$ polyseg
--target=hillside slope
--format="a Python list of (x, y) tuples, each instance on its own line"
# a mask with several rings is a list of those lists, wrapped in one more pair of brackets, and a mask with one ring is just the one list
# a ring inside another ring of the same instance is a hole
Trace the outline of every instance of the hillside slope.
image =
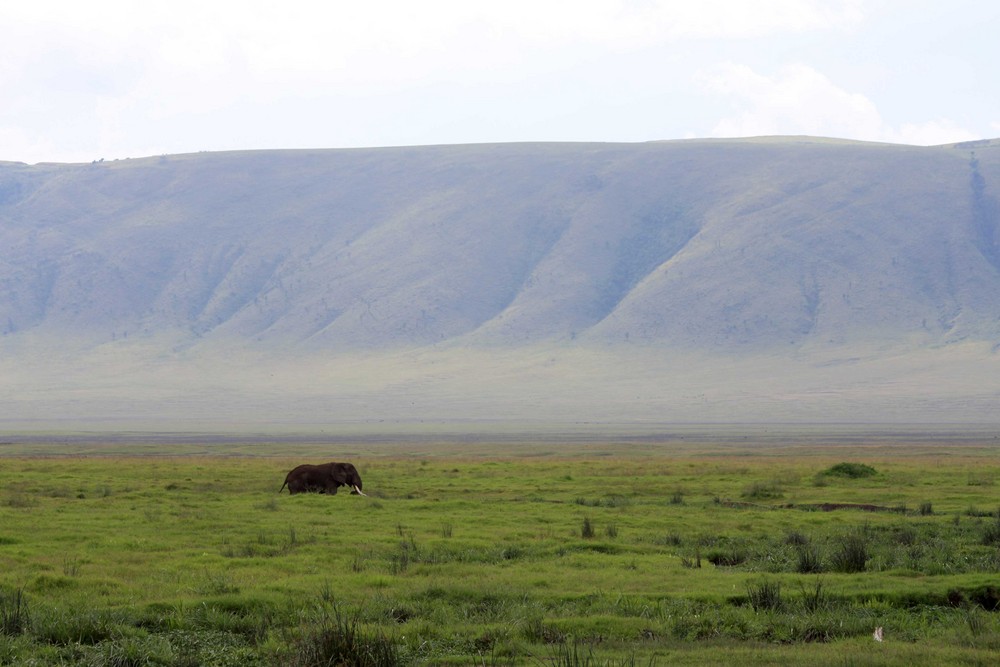
[[(872, 419), (988, 419), (1000, 389), (993, 378), (1000, 333), (1000, 141), (926, 148), (799, 138), (633, 144), (530, 144), (196, 154), (79, 165), (0, 164), (0, 384), (8, 422), (84, 419), (277, 418), (315, 423), (345, 419), (576, 419), (601, 413), (601, 418), (690, 420), (859, 418)], [(899, 399), (871, 402), (885, 382), (901, 387)]]

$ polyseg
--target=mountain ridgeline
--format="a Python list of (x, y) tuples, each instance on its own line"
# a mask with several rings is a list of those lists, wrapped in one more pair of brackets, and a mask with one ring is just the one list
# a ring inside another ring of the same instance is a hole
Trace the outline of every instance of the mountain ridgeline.
[(766, 138), (624, 144), (504, 144), (371, 149), (205, 153), (69, 165), (0, 163), (0, 339), (8, 371), (45, 358), (54, 349), (85, 355), (141, 347), (147, 359), (166, 359), (187, 350), (239, 348), (264, 358), (277, 354), (305, 359), (414, 350), (517, 351), (551, 348), (710, 358), (859, 349), (927, 350), (980, 342), (991, 356), (1000, 336), (1000, 140), (928, 148), (804, 138)]

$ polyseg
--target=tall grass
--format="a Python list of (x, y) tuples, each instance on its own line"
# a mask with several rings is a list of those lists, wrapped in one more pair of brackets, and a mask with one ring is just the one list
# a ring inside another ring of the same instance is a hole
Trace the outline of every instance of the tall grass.
[(746, 584), (747, 595), (751, 606), (756, 612), (769, 611), (776, 611), (782, 608), (783, 604), (781, 596), (781, 586), (779, 582), (766, 579), (759, 580), (761, 581)]
[(869, 538), (860, 532), (856, 532), (841, 537), (836, 544), (830, 557), (832, 571), (843, 573), (856, 573), (865, 571), (869, 558)]
[(796, 565), (795, 570), (802, 574), (813, 574), (821, 572), (823, 568), (820, 554), (818, 549), (809, 543), (804, 545), (799, 545), (796, 550)]
[(27, 631), (31, 624), (31, 620), (22, 588), (11, 590), (0, 587), (0, 634), (11, 636), (17, 635)]
[[(661, 662), (811, 664), (868, 659), (874, 625), (884, 625), (888, 640), (877, 648), (889, 664), (915, 663), (914, 654), (940, 664), (988, 664), (998, 643), (993, 610), (1000, 602), (994, 576), (1000, 565), (995, 512), (963, 510), (996, 506), (994, 487), (967, 484), (969, 472), (995, 464), (995, 453), (915, 456), (864, 459), (880, 473), (861, 477), (823, 476), (825, 487), (812, 482), (842, 450), (731, 456), (677, 454), (658, 449), (597, 451), (594, 444), (548, 456), (445, 455), (421, 446), (419, 474), (413, 474), (416, 453), (358, 444), (366, 486), (379, 499), (311, 494), (274, 497), (289, 462), (268, 457), (0, 459), (3, 517), (0, 528), (0, 664), (108, 665), (155, 664), (166, 666), (352, 664), (344, 649), (387, 664), (448, 665), (640, 664), (656, 655)], [(779, 487), (783, 501), (722, 502), (757, 484)], [(34, 502), (12, 507), (5, 499), (17, 494)], [(916, 509), (906, 514), (884, 510), (905, 505)], [(915, 511), (933, 501), (934, 512)], [(876, 508), (864, 513), (849, 504)]]
[(325, 666), (350, 667), (403, 667), (407, 663), (394, 642), (381, 632), (360, 628), (357, 616), (351, 616), (334, 607), (331, 614), (315, 627), (310, 627), (291, 642), (291, 651), (278, 659), (278, 667), (321, 667)]

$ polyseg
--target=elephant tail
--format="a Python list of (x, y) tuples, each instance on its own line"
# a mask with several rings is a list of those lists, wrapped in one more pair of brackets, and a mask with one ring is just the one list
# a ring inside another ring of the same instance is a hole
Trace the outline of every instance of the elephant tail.
[(280, 488), (278, 493), (280, 494), (285, 488), (286, 487), (288, 482), (287, 479), (286, 479), (281, 488)]

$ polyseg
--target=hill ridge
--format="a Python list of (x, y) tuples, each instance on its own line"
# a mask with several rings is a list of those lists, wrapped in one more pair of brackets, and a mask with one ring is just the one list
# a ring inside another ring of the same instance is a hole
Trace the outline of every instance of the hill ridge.
[[(637, 377), (614, 380), (628, 391), (659, 392), (654, 359), (699, 359), (707, 378), (736, 359), (758, 369), (786, 359), (806, 377), (832, 358), (861, 358), (870, 370), (888, 359), (927, 359), (947, 348), (988, 368), (1000, 339), (1000, 141), (917, 147), (802, 137), (763, 137), (743, 140), (694, 140), (640, 143), (528, 143), (417, 147), (202, 153), (69, 165), (0, 163), (0, 346), (10, 395), (25, 387), (58, 386), (59, 367), (67, 377), (101, 377), (127, 395), (130, 385), (118, 373), (147, 379), (170, 368), (164, 387), (184, 376), (201, 391), (205, 386), (187, 373), (199, 364), (214, 368), (221, 387), (239, 384), (241, 358), (276, 370), (383, 359), (386, 386), (420, 385), (429, 358), (449, 369), (431, 391), (440, 410), (472, 387), (477, 369), (456, 359), (513, 354), (509, 366), (483, 370), (516, 398), (519, 387), (575, 395), (567, 369), (532, 379), (531, 362), (567, 352), (596, 374), (629, 368)], [(911, 387), (916, 394), (990, 397), (994, 382), (974, 386), (949, 378), (942, 389)], [(341, 395), (327, 382), (285, 377), (288, 394)], [(259, 377), (245, 389), (250, 402), (271, 391)], [(594, 397), (567, 398), (568, 413), (586, 412)], [(756, 389), (768, 401), (782, 392)], [(901, 362), (893, 377), (913, 371)], [(45, 368), (36, 382), (30, 369)]]

